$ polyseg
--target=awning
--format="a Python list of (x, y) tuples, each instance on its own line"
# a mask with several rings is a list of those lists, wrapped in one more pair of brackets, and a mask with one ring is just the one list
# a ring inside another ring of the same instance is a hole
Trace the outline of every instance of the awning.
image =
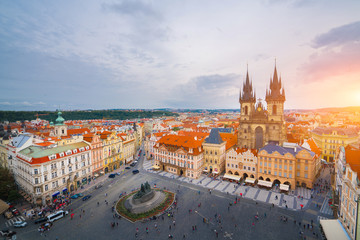
[(323, 231), (325, 235), (328, 240), (349, 240), (351, 239), (342, 225), (339, 220), (329, 219), (327, 220), (320, 220), (320, 224), (322, 227)]
[(249, 183), (254, 184), (255, 182), (255, 178), (252, 178), (248, 177), (245, 179), (245, 183)]
[(280, 190), (287, 191), (289, 191), (289, 187), (291, 186), (284, 184), (280, 184)]
[(104, 171), (100, 171), (100, 174), (104, 174)]
[(59, 194), (61, 193), (58, 191), (55, 192), (51, 195), (54, 197), (58, 195)]
[(9, 207), (9, 205), (7, 203), (0, 199), (0, 214), (1, 214), (6, 211)]
[(258, 180), (258, 185), (268, 187), (272, 187), (272, 182), (262, 180)]
[(98, 177), (100, 175), (98, 174), (94, 174), (95, 177)]
[(214, 174), (218, 174), (220, 172), (215, 171), (211, 172)]
[(205, 169), (204, 168), (203, 172), (209, 172), (209, 170)]
[(62, 190), (63, 192), (68, 191), (68, 190), (69, 189), (65, 188)]
[(232, 180), (238, 181), (242, 178), (240, 176), (229, 174), (225, 174), (223, 178), (231, 179)]
[(156, 165), (153, 165), (152, 168), (155, 169), (160, 169), (160, 167)]

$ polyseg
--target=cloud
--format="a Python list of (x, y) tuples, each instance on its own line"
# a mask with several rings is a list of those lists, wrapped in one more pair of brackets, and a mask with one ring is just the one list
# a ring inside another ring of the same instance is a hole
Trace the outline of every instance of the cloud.
[(0, 102), (0, 105), (8, 105), (6, 106), (12, 105), (10, 102), (4, 101), (5, 102)]
[(221, 74), (209, 75), (204, 75), (193, 78), (189, 82), (175, 86), (169, 99), (171, 99), (166, 101), (166, 105), (168, 105), (171, 107), (187, 107), (191, 108), (214, 107), (228, 108), (233, 107), (227, 105), (228, 102), (232, 102), (237, 103), (236, 99), (238, 96), (240, 84), (240, 75), (232, 73), (231, 74), (219, 75)]
[(332, 81), (333, 78), (339, 76), (343, 76), (344, 82), (350, 81), (352, 80), (346, 76), (356, 73), (360, 73), (360, 51), (356, 51), (360, 48), (360, 21), (344, 25), (339, 27), (333, 28), (327, 32), (314, 38), (311, 44), (314, 48), (315, 52), (309, 56), (308, 61), (302, 65), (299, 69), (303, 77), (304, 82), (321, 82)]
[(325, 33), (322, 34), (316, 37), (312, 42), (312, 47), (317, 48), (343, 45), (344, 44), (351, 42), (359, 42), (360, 40), (360, 21), (355, 22), (351, 23), (338, 27), (334, 28)]
[(120, 3), (107, 4), (103, 4), (103, 6), (104, 10), (108, 10), (113, 11), (120, 14), (139, 17), (146, 18), (151, 18), (155, 20), (161, 20), (162, 18), (161, 14), (160, 14), (153, 9), (152, 6), (141, 1), (124, 1)]

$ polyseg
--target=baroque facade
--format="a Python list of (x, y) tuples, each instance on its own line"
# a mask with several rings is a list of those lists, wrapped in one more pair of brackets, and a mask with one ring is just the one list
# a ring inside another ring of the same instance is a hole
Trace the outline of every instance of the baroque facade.
[(251, 82), (250, 81), (248, 72), (247, 71), (246, 79), (239, 97), (240, 107), (240, 116), (238, 134), (238, 145), (240, 148), (259, 149), (266, 145), (268, 143), (272, 143), (281, 144), (286, 141), (286, 127), (284, 121), (284, 112), (285, 92), (280, 78), (278, 78), (276, 66), (275, 67), (273, 77), (270, 81), (269, 89), (266, 92), (267, 111), (261, 102), (261, 98), (257, 103), (256, 95)]

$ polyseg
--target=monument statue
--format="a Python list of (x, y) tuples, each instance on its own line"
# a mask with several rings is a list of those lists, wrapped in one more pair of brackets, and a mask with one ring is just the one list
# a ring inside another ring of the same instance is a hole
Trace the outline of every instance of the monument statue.
[(150, 192), (151, 192), (151, 188), (149, 183), (147, 181), (145, 184), (141, 184), (141, 189), (134, 195), (134, 199), (139, 199), (141, 198)]

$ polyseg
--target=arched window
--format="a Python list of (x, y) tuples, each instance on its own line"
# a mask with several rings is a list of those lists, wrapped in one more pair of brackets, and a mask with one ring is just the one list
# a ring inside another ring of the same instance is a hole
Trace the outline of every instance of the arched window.
[(247, 114), (248, 116), (248, 106), (245, 106), (244, 111), (246, 116)]
[(273, 105), (273, 115), (276, 115), (277, 113), (277, 106), (275, 105)]

